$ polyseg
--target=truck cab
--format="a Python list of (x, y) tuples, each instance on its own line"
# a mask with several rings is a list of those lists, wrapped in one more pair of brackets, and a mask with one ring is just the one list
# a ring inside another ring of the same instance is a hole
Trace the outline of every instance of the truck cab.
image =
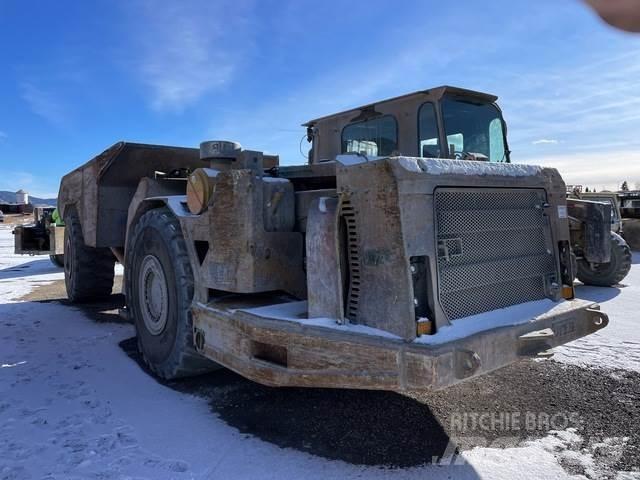
[(308, 162), (315, 164), (334, 160), (340, 154), (360, 154), (368, 157), (397, 156), (475, 160), (510, 163), (505, 123), (500, 109), (496, 103), (497, 96), (454, 87), (444, 86), (432, 89), (420, 91), (312, 120), (306, 123), (308, 140), (313, 143)]

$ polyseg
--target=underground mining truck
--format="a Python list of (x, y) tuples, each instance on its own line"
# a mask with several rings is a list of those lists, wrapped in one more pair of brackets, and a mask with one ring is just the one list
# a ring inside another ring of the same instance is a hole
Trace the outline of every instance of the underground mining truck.
[(307, 165), (281, 166), (277, 157), (224, 141), (204, 141), (198, 149), (124, 143), (116, 144), (63, 178), (58, 199), (65, 225), (65, 274), (68, 297), (75, 303), (111, 294), (116, 259), (124, 265), (124, 285), (128, 314), (135, 324), (139, 348), (150, 369), (163, 379), (194, 375), (222, 365), (265, 385), (403, 390), (441, 388), (502, 367), (521, 358), (548, 355), (551, 348), (603, 329), (609, 320), (594, 302), (574, 298), (569, 226), (564, 182), (555, 169), (509, 163), (505, 125), (493, 95), (441, 86), (310, 121), (305, 126), (311, 147)]

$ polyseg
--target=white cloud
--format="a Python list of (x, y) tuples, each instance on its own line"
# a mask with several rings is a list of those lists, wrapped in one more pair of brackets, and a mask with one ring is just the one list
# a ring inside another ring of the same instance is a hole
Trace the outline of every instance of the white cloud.
[(68, 112), (65, 106), (60, 102), (56, 96), (49, 91), (41, 88), (30, 82), (23, 82), (21, 85), (21, 96), (26, 102), (33, 113), (40, 116), (54, 125), (61, 126), (67, 122), (68, 116)]
[[(439, 19), (440, 28), (426, 36), (422, 27), (388, 31), (376, 54), (356, 56), (352, 61), (332, 64), (320, 73), (278, 95), (267, 95), (246, 107), (212, 118), (209, 136), (238, 140), (248, 147), (280, 153), (283, 164), (303, 162), (298, 150), (299, 140), (305, 131), (297, 125), (308, 119), (385, 98), (445, 83), (495, 93), (505, 114), (513, 160), (527, 163), (541, 152), (561, 155), (583, 151), (587, 153), (615, 149), (631, 151), (635, 142), (635, 131), (640, 115), (640, 50), (632, 43), (613, 42), (609, 30), (594, 31), (594, 37), (612, 40), (590, 50), (577, 40), (573, 54), (567, 57), (551, 50), (553, 42), (549, 41), (548, 55), (540, 61), (507, 63), (506, 57), (520, 57), (520, 48), (532, 39), (563, 26), (545, 27), (549, 22), (547, 7), (542, 6), (521, 22), (505, 22), (504, 28), (492, 35), (463, 27), (477, 23), (477, 17), (455, 14), (456, 18)], [(566, 4), (564, 13), (583, 12), (583, 6)], [(465, 32), (465, 42), (458, 41), (461, 30)], [(285, 37), (280, 43), (285, 44), (291, 37)]]
[(165, 2), (161, 3), (150, 1), (136, 4), (136, 16), (134, 42), (138, 48), (136, 63), (141, 81), (151, 89), (151, 106), (158, 110), (180, 110), (193, 104), (207, 93), (230, 83), (241, 63), (250, 39), (247, 29), (247, 1), (240, 0), (235, 2), (228, 1), (214, 2)]
[(31, 195), (42, 198), (50, 198), (57, 197), (57, 186), (51, 178), (34, 174), (24, 171), (3, 171), (0, 181), (0, 190), (14, 192), (20, 189), (24, 189)]
[(520, 163), (537, 164), (558, 169), (564, 180), (568, 184), (589, 186), (591, 188), (617, 190), (625, 179), (631, 186), (640, 182), (640, 151), (623, 149), (615, 151), (608, 151), (604, 153), (573, 153), (532, 157)]
[[(564, 152), (589, 149), (588, 145), (613, 143), (623, 146), (635, 141), (635, 131), (640, 115), (640, 98), (637, 93), (640, 88), (640, 50), (636, 49), (616, 55), (606, 55), (602, 52), (569, 61), (563, 64), (539, 70), (535, 75), (527, 75), (523, 72), (511, 72), (502, 84), (501, 103), (509, 127), (510, 145), (517, 156), (532, 155), (538, 153), (530, 146), (544, 144), (553, 147), (552, 143), (539, 141), (553, 138), (561, 145)], [(605, 56), (605, 61), (596, 59)]]
[(8, 138), (8, 134), (6, 132), (2, 131), (0, 131), (0, 143), (2, 142)]

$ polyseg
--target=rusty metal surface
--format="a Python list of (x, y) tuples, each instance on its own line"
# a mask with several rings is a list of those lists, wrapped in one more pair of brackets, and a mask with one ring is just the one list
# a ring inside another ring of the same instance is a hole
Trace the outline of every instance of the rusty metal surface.
[[(410, 266), (410, 259), (419, 258), (425, 259), (428, 273), (427, 296), (431, 302), (429, 314), (437, 329), (450, 323), (439, 296), (438, 261), (438, 247), (435, 229), (434, 193), (439, 188), (473, 185), (477, 188), (508, 189), (536, 189), (545, 193), (546, 207), (538, 212), (549, 225), (546, 234), (545, 247), (551, 251), (553, 270), (559, 283), (560, 265), (556, 245), (561, 241), (569, 241), (569, 232), (565, 217), (561, 218), (565, 204), (565, 186), (555, 169), (533, 168), (528, 175), (514, 176), (519, 166), (504, 165), (496, 171), (488, 164), (475, 165), (476, 174), (466, 171), (447, 173), (446, 169), (436, 175), (420, 169), (418, 160), (403, 157), (382, 159), (351, 165), (338, 165), (337, 172), (338, 193), (342, 202), (348, 201), (354, 212), (359, 256), (358, 272), (359, 284), (356, 314), (349, 317), (351, 322), (362, 324), (388, 331), (411, 341), (416, 335), (416, 323), (420, 318), (414, 299), (418, 298)], [(505, 237), (500, 251), (504, 258), (508, 257), (510, 237)], [(559, 301), (560, 291), (548, 289), (547, 297)], [(441, 167), (452, 160), (434, 162)], [(346, 298), (344, 304), (349, 305), (352, 298)]]
[(169, 172), (175, 169), (184, 168), (194, 169), (203, 166), (203, 162), (199, 159), (199, 149), (119, 142), (68, 174), (64, 176), (61, 182), (58, 200), (61, 215), (63, 219), (68, 208), (73, 206), (79, 211), (85, 242), (91, 247), (124, 247), (127, 219), (127, 212), (140, 180), (145, 177), (154, 178), (156, 171)]
[[(293, 191), (288, 180), (280, 179), (282, 187), (278, 210), (288, 216), (287, 220), (268, 220), (267, 216), (272, 210), (265, 205), (274, 199), (264, 197), (273, 192), (263, 184), (270, 181), (258, 178), (248, 169), (221, 171), (216, 178), (216, 186), (209, 209), (205, 214), (208, 221), (208, 243), (211, 247), (199, 270), (202, 281), (209, 288), (231, 292), (249, 293), (282, 290), (304, 298), (306, 290), (303, 262), (304, 241), (301, 233), (292, 231), (294, 222)], [(283, 229), (268, 228), (275, 225), (285, 225)]]
[(306, 231), (306, 251), (307, 265), (311, 267), (307, 269), (308, 313), (309, 319), (318, 317), (333, 318), (340, 322), (344, 321), (344, 302), (343, 291), (345, 279), (342, 273), (344, 266), (340, 264), (341, 250), (338, 212), (339, 208), (338, 198), (319, 197), (310, 205), (308, 216), (308, 227)]
[[(574, 300), (558, 304), (550, 311), (521, 324), (493, 329), (438, 344), (425, 344), (307, 324), (297, 316), (273, 318), (259, 314), (260, 309), (233, 308), (232, 304), (221, 308), (216, 304), (195, 304), (194, 309), (194, 327), (204, 336), (200, 351), (209, 358), (253, 380), (266, 385), (314, 387), (380, 389), (396, 391), (437, 389), (446, 387), (505, 366), (522, 358), (530, 357), (599, 330), (607, 325), (609, 319), (590, 301)], [(526, 334), (549, 329), (551, 334), (533, 341), (526, 341)], [(304, 302), (299, 302), (301, 316), (305, 309)], [(268, 355), (269, 348), (278, 355)]]
[[(605, 317), (583, 302), (559, 302), (567, 257), (559, 255), (559, 245), (570, 244), (564, 181), (555, 169), (520, 165), (490, 163), (404, 157), (397, 151), (388, 157), (339, 159), (342, 128), (356, 119), (393, 113), (397, 120), (398, 146), (403, 155), (418, 156), (418, 114), (424, 101), (434, 101), (436, 135), (443, 146), (447, 141), (439, 101), (448, 94), (494, 105), (495, 96), (442, 86), (315, 120), (309, 124), (314, 142), (309, 166), (279, 167), (277, 157), (233, 147), (233, 158), (210, 157), (212, 142), (204, 142), (206, 162), (201, 161), (199, 149), (118, 143), (63, 178), (59, 196), (62, 215), (71, 207), (78, 209), (87, 245), (121, 250), (126, 244), (126, 232), (146, 210), (166, 206), (179, 221), (194, 277), (194, 324), (201, 354), (265, 384), (396, 389), (445, 386), (505, 365), (534, 351), (586, 335), (606, 324)], [(451, 345), (439, 347), (420, 345), (419, 335), (438, 337), (438, 332), (466, 315), (543, 297), (559, 303), (534, 325), (479, 332)], [(467, 232), (469, 222), (449, 222), (442, 216), (448, 207), (437, 200), (438, 191), (461, 189), (509, 194), (509, 200), (518, 203), (516, 192), (534, 192), (534, 201), (520, 218), (509, 210), (508, 201), (495, 213), (489, 204), (479, 211), (467, 207), (460, 215), (476, 216), (477, 230)], [(296, 299), (305, 307), (296, 314), (296, 323), (240, 311), (243, 304), (258, 295), (267, 306)], [(209, 166), (209, 172), (195, 191), (202, 199), (189, 211), (185, 176), (170, 181), (156, 178), (155, 171), (190, 170)], [(471, 253), (466, 277), (452, 281), (442, 272), (451, 266), (442, 260), (443, 241), (446, 248)], [(383, 335), (355, 336), (304, 324), (309, 317), (344, 324), (344, 328), (377, 329)], [(470, 290), (454, 285), (474, 280), (475, 308), (456, 308), (456, 292), (468, 296)], [(490, 229), (491, 258), (482, 258), (483, 246), (472, 247), (474, 231), (480, 237)], [(517, 336), (530, 333), (532, 328), (559, 330), (551, 336), (532, 334), (519, 342)], [(514, 224), (507, 234), (491, 226), (506, 216)], [(535, 273), (536, 295), (525, 285), (524, 269)], [(221, 302), (229, 298), (242, 298), (232, 309), (220, 309)], [(492, 295), (501, 295), (502, 302), (483, 302)], [(539, 243), (529, 245), (532, 228)], [(521, 287), (523, 295), (512, 294)]]
[[(397, 126), (397, 147), (391, 155), (404, 155), (416, 157), (423, 156), (419, 149), (419, 142), (418, 122), (420, 106), (427, 102), (431, 102), (434, 106), (435, 115), (439, 141), (440, 145), (448, 145), (440, 103), (445, 96), (468, 99), (490, 104), (501, 114), (494, 95), (450, 86), (442, 86), (376, 102), (353, 109), (312, 120), (303, 125), (308, 127), (309, 137), (312, 141), (312, 154), (309, 159), (310, 164), (320, 164), (334, 160), (336, 156), (342, 154), (342, 132), (347, 125), (365, 119), (379, 117), (388, 115), (394, 118)], [(447, 154), (441, 156), (449, 157), (447, 148)], [(505, 152), (509, 146), (505, 144)]]

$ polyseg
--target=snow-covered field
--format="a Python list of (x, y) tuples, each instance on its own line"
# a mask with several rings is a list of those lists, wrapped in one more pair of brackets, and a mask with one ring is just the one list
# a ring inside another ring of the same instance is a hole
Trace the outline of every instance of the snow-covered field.
[[(561, 465), (577, 463), (588, 478), (599, 478), (601, 473), (591, 450), (578, 448), (580, 437), (574, 430), (551, 431), (547, 437), (509, 448), (475, 448), (464, 452), (452, 466), (446, 458), (438, 465), (400, 469), (363, 466), (317, 457), (298, 450), (283, 448), (239, 432), (213, 413), (205, 400), (164, 387), (141, 370), (117, 344), (135, 334), (132, 325), (94, 322), (77, 309), (54, 302), (49, 303), (14, 301), (34, 288), (63, 277), (60, 270), (52, 266), (47, 258), (13, 256), (13, 240), (8, 227), (0, 225), (0, 480), (45, 479), (153, 479), (282, 478), (411, 478), (430, 479), (585, 478), (571, 475)], [(578, 288), (578, 295), (600, 301), (612, 322), (600, 333), (559, 349), (557, 357), (565, 362), (640, 370), (640, 329), (634, 328), (640, 296), (640, 255), (636, 254), (632, 272), (621, 289)], [(615, 450), (624, 439), (611, 439), (607, 448)], [(638, 473), (619, 473), (617, 478), (640, 478)]]
[(632, 269), (619, 288), (604, 288), (581, 286), (575, 290), (578, 297), (592, 300), (597, 302), (601, 305), (601, 309), (609, 315), (609, 325), (601, 331), (573, 342), (556, 350), (555, 360), (580, 365), (589, 365), (601, 367), (626, 369), (640, 372), (640, 252), (634, 252)]

